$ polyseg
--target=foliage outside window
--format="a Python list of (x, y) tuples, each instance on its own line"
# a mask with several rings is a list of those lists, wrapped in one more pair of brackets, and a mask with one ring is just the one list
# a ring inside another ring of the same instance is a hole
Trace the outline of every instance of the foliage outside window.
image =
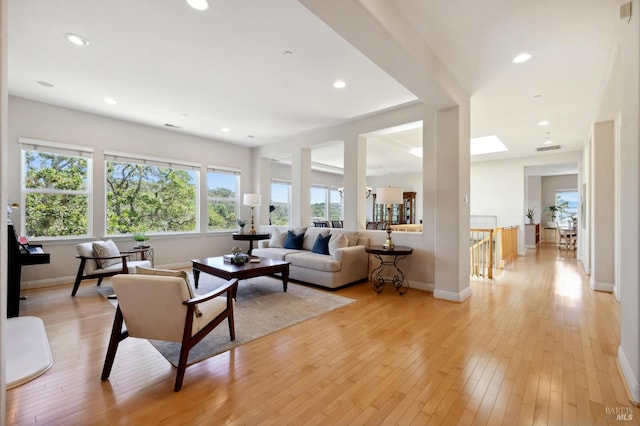
[(91, 233), (89, 216), (91, 197), (91, 186), (90, 181), (92, 161), (90, 149), (72, 149), (59, 144), (43, 145), (27, 143), (22, 145), (22, 160), (23, 178), (22, 187), (25, 209), (24, 233), (31, 238), (46, 237), (66, 237), (85, 236)]
[(237, 219), (241, 217), (238, 215), (239, 203), (238, 192), (239, 194), (239, 174), (236, 172), (221, 170), (209, 169), (207, 173), (207, 190), (208, 212), (208, 230), (212, 231), (223, 230), (233, 230), (237, 229)]
[(199, 173), (193, 166), (139, 158), (106, 154), (106, 217), (108, 235), (163, 232), (196, 232), (198, 213), (197, 202), (197, 185)]
[(311, 186), (310, 190), (311, 210), (311, 221), (323, 220), (327, 220), (327, 188), (318, 186)]
[(338, 220), (342, 220), (343, 216), (343, 203), (342, 205), (343, 200), (341, 195), (337, 188), (330, 188), (329, 199), (330, 203), (329, 208), (329, 220), (337, 221)]
[(273, 205), (275, 209), (270, 215), (272, 225), (285, 226), (290, 225), (291, 185), (289, 182), (277, 181), (272, 181), (271, 186), (271, 205)]

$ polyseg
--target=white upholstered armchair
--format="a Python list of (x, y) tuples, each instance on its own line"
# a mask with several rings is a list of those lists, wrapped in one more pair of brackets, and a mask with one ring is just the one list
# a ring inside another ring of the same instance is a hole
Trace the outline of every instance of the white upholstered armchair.
[(151, 262), (147, 260), (133, 261), (129, 261), (128, 257), (133, 253), (129, 252), (120, 252), (115, 244), (110, 240), (105, 241), (96, 241), (77, 244), (76, 247), (78, 253), (77, 257), (80, 261), (71, 296), (75, 296), (82, 280), (91, 279), (98, 279), (97, 284), (99, 287), (104, 277), (109, 277), (119, 274), (135, 273), (135, 269), (140, 266), (147, 267), (151, 267)]
[[(172, 276), (134, 275), (117, 275), (112, 278), (112, 284), (118, 299), (118, 304), (102, 374), (101, 380), (105, 380), (109, 377), (119, 343), (127, 337), (133, 337), (178, 342), (182, 342), (174, 390), (179, 391), (182, 387), (189, 351), (220, 323), (227, 319), (231, 340), (235, 340), (234, 318), (233, 313), (234, 302), (232, 296), (237, 284), (237, 279), (230, 280), (224, 285), (206, 294), (191, 298), (188, 284), (183, 278)], [(127, 325), (123, 331), (123, 320)]]

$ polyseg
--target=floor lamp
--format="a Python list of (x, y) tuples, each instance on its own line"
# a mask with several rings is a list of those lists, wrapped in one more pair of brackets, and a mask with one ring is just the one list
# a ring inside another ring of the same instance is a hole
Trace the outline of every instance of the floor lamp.
[(261, 194), (244, 194), (243, 203), (251, 208), (251, 227), (249, 233), (252, 234), (257, 234), (254, 226), (254, 208), (261, 205)]
[(399, 204), (403, 203), (403, 193), (401, 188), (388, 186), (390, 187), (377, 188), (376, 201), (381, 204), (386, 204), (387, 210), (387, 225), (386, 230), (387, 234), (387, 238), (382, 247), (386, 250), (394, 250), (394, 245), (391, 238), (391, 210), (393, 204)]

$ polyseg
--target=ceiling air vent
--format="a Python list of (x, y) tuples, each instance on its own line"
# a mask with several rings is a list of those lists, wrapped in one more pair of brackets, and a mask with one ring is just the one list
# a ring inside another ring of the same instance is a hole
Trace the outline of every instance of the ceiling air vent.
[(561, 149), (561, 145), (551, 145), (553, 146), (549, 146), (539, 147), (535, 149), (539, 152), (550, 151)]
[(168, 123), (166, 123), (163, 125), (170, 128), (179, 129), (182, 127), (180, 126)]

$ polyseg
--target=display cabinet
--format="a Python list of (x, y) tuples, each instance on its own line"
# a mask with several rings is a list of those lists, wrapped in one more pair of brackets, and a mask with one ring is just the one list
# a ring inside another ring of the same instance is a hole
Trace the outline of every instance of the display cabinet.
[[(403, 192), (403, 203), (401, 204), (393, 205), (391, 211), (391, 224), (412, 224), (416, 223), (415, 204), (416, 206), (416, 192)], [(375, 192), (373, 195), (373, 213), (372, 217), (374, 222), (387, 222), (387, 210), (385, 205), (377, 203)]]

